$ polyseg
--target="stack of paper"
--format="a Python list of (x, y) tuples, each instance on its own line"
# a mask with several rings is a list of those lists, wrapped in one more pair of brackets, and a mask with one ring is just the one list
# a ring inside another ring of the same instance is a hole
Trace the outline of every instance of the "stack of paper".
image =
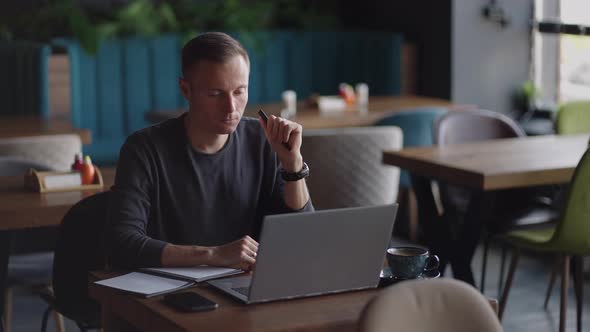
[(96, 284), (106, 286), (146, 297), (155, 296), (189, 287), (198, 282), (240, 273), (244, 271), (234, 269), (206, 266), (198, 266), (200, 267), (182, 268), (147, 268), (141, 269), (141, 272), (134, 272), (108, 279), (97, 281)]

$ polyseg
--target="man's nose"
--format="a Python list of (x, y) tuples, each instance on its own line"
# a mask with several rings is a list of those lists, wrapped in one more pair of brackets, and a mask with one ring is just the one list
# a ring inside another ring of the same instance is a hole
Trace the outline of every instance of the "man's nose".
[(230, 95), (226, 97), (226, 100), (224, 110), (228, 113), (233, 113), (236, 109), (236, 101), (234, 97)]

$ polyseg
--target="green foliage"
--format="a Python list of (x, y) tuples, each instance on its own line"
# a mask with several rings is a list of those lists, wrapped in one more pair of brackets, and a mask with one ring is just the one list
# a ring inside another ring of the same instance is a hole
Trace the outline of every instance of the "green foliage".
[(523, 84), (521, 88), (522, 93), (527, 99), (531, 101), (535, 99), (539, 96), (540, 92), (538, 88), (535, 86), (534, 82), (529, 80), (524, 83)]
[(130, 0), (125, 5), (102, 12), (82, 7), (71, 0), (47, 0), (44, 5), (16, 16), (3, 19), (6, 23), (0, 24), (0, 39), (26, 39), (46, 42), (56, 37), (75, 37), (86, 51), (92, 54), (96, 53), (99, 43), (106, 38), (139, 36), (150, 37), (169, 32), (178, 33), (190, 39), (200, 31), (230, 31), (239, 33), (245, 43), (257, 43), (248, 32), (267, 29), (280, 28), (303, 29), (323, 29), (337, 26), (337, 20), (331, 13), (338, 2), (333, 1), (323, 2), (323, 7), (329, 4), (326, 15), (316, 7), (316, 2), (299, 0), (206, 0), (202, 1), (192, 0)]
[(165, 2), (155, 6), (150, 0), (135, 0), (124, 7), (116, 11), (114, 16), (115, 20), (109, 23), (112, 27), (114, 34), (118, 36), (131, 36), (136, 35), (152, 37), (163, 32), (168, 32), (177, 31), (179, 25), (174, 12), (169, 4)]
[(187, 0), (180, 0), (173, 6), (176, 15), (180, 24), (179, 29), (184, 35), (184, 42), (192, 38), (200, 31), (229, 31), (240, 33), (245, 44), (254, 45), (258, 42), (247, 32), (270, 28), (271, 17), (275, 6), (272, 1), (250, 1), (247, 5), (241, 4), (240, 0), (229, 0), (203, 1), (195, 5), (195, 1)]
[(311, 2), (286, 0), (275, 0), (275, 9), (272, 17), (273, 21), (270, 25), (281, 27), (287, 27), (298, 30), (320, 30), (331, 29), (338, 26), (338, 18), (333, 14), (335, 10), (340, 4), (338, 0), (324, 0), (315, 2)]
[(521, 113), (525, 113), (533, 109), (535, 102), (540, 95), (540, 91), (533, 81), (530, 80), (526, 81), (513, 92), (512, 99), (513, 106), (517, 111), (518, 109)]

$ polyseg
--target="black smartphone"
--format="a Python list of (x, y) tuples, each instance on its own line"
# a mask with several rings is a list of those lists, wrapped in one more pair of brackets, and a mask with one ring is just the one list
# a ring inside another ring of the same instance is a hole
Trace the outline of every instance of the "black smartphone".
[[(259, 109), (258, 114), (263, 120), (265, 124), (268, 122), (268, 117), (265, 112), (261, 109)], [(287, 142), (282, 142), (283, 146), (288, 150), (292, 150), (291, 149)]]
[(164, 302), (178, 310), (186, 312), (194, 312), (212, 310), (217, 308), (218, 304), (196, 293), (192, 292), (182, 292), (178, 293), (169, 294), (164, 296)]

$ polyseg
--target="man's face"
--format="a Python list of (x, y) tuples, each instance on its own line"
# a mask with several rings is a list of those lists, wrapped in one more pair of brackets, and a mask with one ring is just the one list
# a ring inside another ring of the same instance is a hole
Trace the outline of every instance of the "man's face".
[(199, 125), (200, 129), (216, 134), (229, 134), (235, 130), (243, 114), (248, 98), (249, 67), (245, 60), (242, 56), (238, 55), (224, 63), (220, 63), (206, 60), (201, 60), (189, 70), (186, 77), (180, 79), (180, 86), (183, 94), (189, 103), (191, 115)]

